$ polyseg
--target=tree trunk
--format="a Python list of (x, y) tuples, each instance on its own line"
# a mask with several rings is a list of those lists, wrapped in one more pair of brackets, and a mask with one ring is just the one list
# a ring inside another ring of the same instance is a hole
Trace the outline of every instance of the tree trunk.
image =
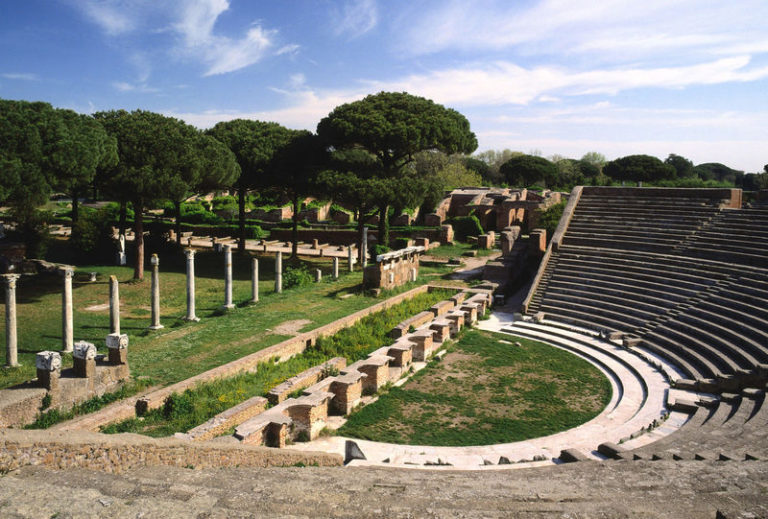
[(135, 236), (134, 245), (135, 243), (135, 256), (134, 279), (141, 281), (143, 280), (144, 272), (144, 248), (143, 225), (143, 200), (136, 200), (133, 205), (135, 213), (134, 224), (133, 228)]
[(242, 253), (245, 251), (245, 199), (246, 195), (245, 182), (240, 180), (238, 184), (238, 195), (239, 217), (239, 232), (238, 251)]
[[(357, 221), (358, 233), (358, 239), (357, 246), (359, 247), (358, 256), (358, 261), (361, 268), (365, 259), (364, 255), (365, 253), (362, 248), (364, 229), (365, 225), (364, 218), (359, 217)], [(359, 215), (363, 215), (363, 211), (360, 211)]]
[(293, 202), (292, 233), (292, 248), (291, 259), (295, 260), (298, 259), (298, 229), (299, 207), (299, 202), (298, 195), (294, 194), (292, 202)]
[(124, 235), (126, 228), (126, 224), (127, 200), (120, 200), (119, 218), (118, 227), (118, 235)]
[(379, 213), (378, 236), (378, 245), (389, 247), (389, 223), (388, 221), (389, 205), (385, 205), (380, 209)]
[(78, 194), (78, 190), (73, 188), (71, 193), (72, 201), (72, 207), (71, 218), (73, 229), (76, 222), (77, 223), (79, 216), (79, 207)]
[(175, 224), (176, 243), (181, 245), (181, 202), (178, 201), (174, 201), (175, 211), (176, 211)]

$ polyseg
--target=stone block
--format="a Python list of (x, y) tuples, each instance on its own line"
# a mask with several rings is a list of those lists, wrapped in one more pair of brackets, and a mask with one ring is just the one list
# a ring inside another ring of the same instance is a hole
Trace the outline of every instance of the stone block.
[(437, 331), (433, 336), (433, 340), (437, 340), (438, 342), (442, 342), (450, 338), (451, 332), (451, 324), (449, 321), (441, 319), (432, 323), (429, 327), (431, 331), (432, 330)]
[(127, 364), (127, 349), (129, 341), (127, 334), (121, 334), (113, 333), (106, 336), (106, 345), (108, 349), (108, 360), (110, 364), (115, 365)]
[(51, 392), (59, 391), (59, 382), (61, 371), (61, 355), (57, 352), (48, 351), (38, 352), (36, 358), (36, 365), (38, 382), (40, 386)]
[(559, 459), (565, 463), (577, 462), (584, 461), (588, 461), (590, 458), (582, 452), (577, 449), (570, 448), (562, 450), (560, 454)]
[(441, 216), (435, 213), (425, 215), (423, 224), (427, 227), (437, 227), (441, 225), (443, 220)]
[(94, 344), (83, 341), (81, 341), (74, 344), (73, 353), (73, 364), (75, 376), (83, 378), (91, 378), (95, 376), (96, 370), (96, 348)]
[(615, 459), (617, 458), (619, 454), (625, 451), (623, 447), (611, 442), (606, 442), (598, 445), (597, 451), (608, 458)]

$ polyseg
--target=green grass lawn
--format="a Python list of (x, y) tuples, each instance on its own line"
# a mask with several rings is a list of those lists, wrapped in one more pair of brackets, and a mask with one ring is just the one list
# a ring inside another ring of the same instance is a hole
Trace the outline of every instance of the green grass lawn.
[[(272, 255), (260, 257), (260, 302), (254, 305), (245, 304), (250, 298), (250, 256), (233, 255), (233, 300), (239, 307), (223, 315), (219, 309), (224, 300), (223, 255), (202, 251), (195, 256), (197, 313), (200, 323), (187, 323), (182, 320), (186, 309), (184, 253), (178, 252), (160, 257), (161, 319), (164, 329), (150, 332), (150, 275), (147, 269), (144, 282), (132, 282), (132, 268), (100, 265), (77, 265), (73, 288), (74, 314), (74, 339), (93, 342), (104, 353), (104, 340), (109, 331), (108, 277), (115, 274), (120, 282), (121, 331), (131, 337), (128, 356), (133, 376), (149, 376), (158, 384), (165, 385), (179, 381), (284, 340), (288, 336), (273, 333), (277, 326), (288, 321), (307, 320), (297, 331), (308, 331), (392, 296), (396, 291), (383, 292), (377, 299), (360, 290), (361, 271), (346, 275), (344, 267), (339, 281), (330, 280), (331, 260), (326, 258), (305, 261), (311, 269), (321, 268), (325, 276), (322, 282), (287, 290), (280, 294), (274, 293), (274, 264)], [(61, 300), (62, 280), (60, 276), (22, 277), (17, 286), (17, 319), (20, 369), (0, 369), (0, 389), (35, 377), (35, 353), (44, 350), (60, 351), (62, 333)], [(401, 287), (398, 291), (406, 290), (420, 284), (438, 280), (448, 269), (422, 266), (418, 282)], [(88, 272), (98, 272), (97, 282), (88, 282)], [(0, 349), (0, 364), (5, 364), (5, 344)], [(0, 320), (0, 340), (4, 341), (4, 320)], [(71, 357), (64, 355), (64, 366), (71, 366)]]
[[(586, 361), (565, 351), (539, 342), (476, 330), (469, 330), (453, 345), (442, 360), (434, 360), (424, 369), (416, 374), (403, 386), (392, 388), (373, 403), (353, 413), (336, 434), (370, 440), (404, 444), (444, 446), (470, 446), (513, 442), (551, 434), (577, 426), (599, 414), (611, 398), (611, 383), (598, 369)], [(521, 342), (521, 348), (499, 341)]]
[[(355, 324), (340, 331), (331, 337), (320, 337), (314, 347), (281, 363), (267, 362), (260, 364), (256, 373), (246, 373), (202, 384), (181, 394), (174, 394), (167, 400), (163, 408), (152, 410), (145, 416), (106, 426), (103, 431), (107, 433), (132, 432), (158, 437), (169, 436), (176, 432), (185, 432), (211, 418), (217, 414), (251, 397), (258, 395), (266, 396), (268, 391), (288, 378), (337, 356), (346, 357), (350, 364), (382, 346), (394, 342), (387, 334), (396, 324), (442, 300), (447, 299), (454, 292), (447, 290), (437, 290), (432, 292), (421, 294), (387, 309), (365, 317)], [(52, 421), (41, 419), (40, 424), (47, 425)]]

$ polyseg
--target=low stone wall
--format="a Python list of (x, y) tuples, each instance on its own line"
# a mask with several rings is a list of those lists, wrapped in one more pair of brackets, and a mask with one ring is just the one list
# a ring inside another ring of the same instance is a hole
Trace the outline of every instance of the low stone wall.
[(342, 357), (335, 357), (322, 364), (308, 369), (289, 379), (270, 390), (267, 395), (270, 404), (274, 405), (278, 404), (287, 398), (293, 392), (309, 387), (327, 376), (330, 372), (335, 371), (337, 372), (346, 367), (346, 358)]
[(266, 398), (259, 396), (255, 396), (228, 409), (202, 424), (190, 430), (186, 433), (178, 433), (174, 436), (184, 439), (190, 439), (198, 441), (204, 441), (212, 439), (222, 434), (231, 428), (261, 413), (267, 408), (268, 402)]
[(319, 336), (330, 336), (343, 329), (352, 325), (367, 315), (386, 309), (401, 302), (426, 292), (431, 288), (427, 285), (422, 285), (311, 331), (299, 335), (277, 344), (172, 385), (152, 392), (140, 398), (136, 397), (129, 398), (122, 402), (86, 416), (55, 426), (54, 429), (63, 430), (80, 430), (98, 431), (101, 426), (111, 423), (135, 417), (137, 404), (141, 409), (152, 409), (161, 407), (168, 396), (174, 392), (179, 393), (203, 383), (220, 378), (230, 377), (239, 373), (256, 369), (258, 365), (275, 357), (282, 361), (304, 351), (308, 345), (312, 345)]
[(336, 454), (290, 450), (278, 450), (260, 447), (203, 442), (196, 443), (170, 438), (155, 439), (133, 434), (109, 435), (80, 431), (64, 435), (51, 431), (20, 430), (6, 429), (0, 431), (0, 473), (11, 471), (27, 465), (40, 465), (59, 470), (77, 467), (113, 473), (120, 473), (136, 468), (150, 466), (166, 466), (203, 468), (291, 466), (297, 464), (325, 466), (342, 466), (343, 458)]

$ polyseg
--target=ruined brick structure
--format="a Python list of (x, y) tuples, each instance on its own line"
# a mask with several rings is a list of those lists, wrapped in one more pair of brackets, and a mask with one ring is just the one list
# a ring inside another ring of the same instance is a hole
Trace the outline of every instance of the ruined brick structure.
[(418, 275), (420, 255), (425, 249), (421, 246), (414, 246), (376, 256), (375, 264), (365, 267), (364, 274), (364, 286), (370, 288), (391, 289), (402, 285), (410, 281), (414, 281)]

